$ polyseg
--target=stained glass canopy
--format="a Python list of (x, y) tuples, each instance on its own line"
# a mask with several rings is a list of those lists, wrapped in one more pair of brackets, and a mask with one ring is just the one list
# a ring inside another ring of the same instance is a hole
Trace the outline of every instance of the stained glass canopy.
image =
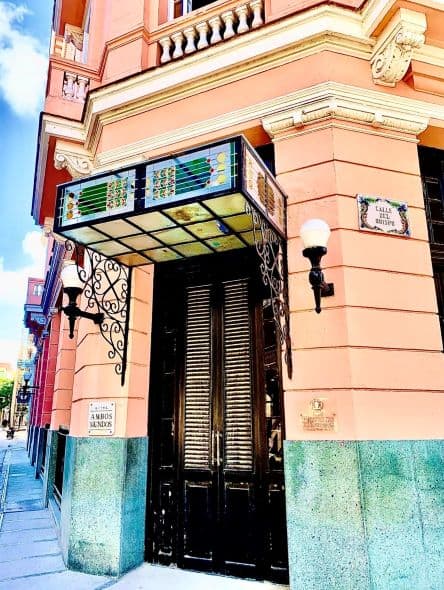
[(244, 137), (236, 137), (226, 141), (202, 147), (170, 157), (148, 162), (132, 167), (60, 185), (58, 189), (54, 232), (129, 266), (161, 262), (248, 247), (255, 242), (251, 205), (263, 215), (280, 236), (285, 238), (285, 196), (264, 164)]

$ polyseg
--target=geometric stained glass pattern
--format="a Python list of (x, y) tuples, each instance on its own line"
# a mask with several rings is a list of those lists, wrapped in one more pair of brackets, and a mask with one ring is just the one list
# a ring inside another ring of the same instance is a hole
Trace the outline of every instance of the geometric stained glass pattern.
[(146, 206), (163, 202), (171, 203), (192, 197), (199, 197), (223, 190), (230, 190), (233, 185), (233, 151), (234, 145), (231, 141), (220, 145), (199, 150), (155, 163), (146, 165), (146, 177), (145, 196)]
[(209, 254), (253, 246), (258, 237), (253, 231), (253, 221), (248, 205), (253, 205), (275, 228), (281, 236), (285, 238), (285, 197), (268, 170), (243, 137), (239, 137), (172, 157), (138, 165), (134, 168), (65, 184), (59, 188), (54, 228), (56, 233), (69, 238), (130, 266), (135, 266)]
[(125, 172), (102, 177), (99, 182), (92, 180), (81, 181), (74, 187), (67, 187), (64, 191), (64, 200), (63, 221), (65, 225), (81, 222), (130, 210), (133, 206), (135, 187), (135, 170)]

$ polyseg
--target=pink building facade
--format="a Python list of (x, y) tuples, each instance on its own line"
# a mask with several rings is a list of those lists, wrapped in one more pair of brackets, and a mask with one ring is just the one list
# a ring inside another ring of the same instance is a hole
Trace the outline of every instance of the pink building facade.
[[(434, 0), (407, 1), (345, 0), (336, 2), (267, 0), (202, 2), (85, 0), (56, 1), (45, 107), (42, 114), (32, 210), (35, 221), (51, 235), (50, 258), (43, 297), (52, 321), (38, 364), (39, 395), (34, 398), (30, 453), (36, 458), (39, 429), (49, 423), (43, 470), (48, 500), (58, 518), (66, 562), (73, 569), (116, 576), (144, 561), (286, 583), (293, 589), (438, 588), (444, 575), (442, 514), (444, 371), (444, 9)], [(335, 292), (321, 300), (322, 312), (316, 315), (300, 228), (308, 219), (324, 219), (332, 233), (321, 265)], [(69, 260), (77, 263), (83, 288), (79, 309), (105, 314), (102, 324), (81, 317), (70, 327), (59, 274)]]

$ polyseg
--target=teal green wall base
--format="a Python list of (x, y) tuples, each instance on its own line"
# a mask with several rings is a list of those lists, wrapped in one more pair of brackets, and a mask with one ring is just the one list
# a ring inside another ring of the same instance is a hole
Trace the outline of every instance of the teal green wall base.
[(144, 559), (147, 459), (147, 438), (79, 438), (67, 436), (61, 515), (61, 540), (65, 562), (69, 568), (92, 574), (117, 576), (140, 564)]
[(285, 441), (285, 467), (291, 590), (444, 590), (444, 440), (420, 441)]
[(48, 430), (46, 447), (45, 468), (43, 478), (44, 503), (46, 507), (53, 496), (53, 490), (56, 461), (58, 437), (56, 431)]

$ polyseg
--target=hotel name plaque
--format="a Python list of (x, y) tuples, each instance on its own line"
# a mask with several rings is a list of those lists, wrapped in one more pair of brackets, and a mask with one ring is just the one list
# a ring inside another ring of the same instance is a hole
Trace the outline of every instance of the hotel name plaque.
[(114, 434), (115, 426), (115, 402), (102, 401), (100, 402), (90, 402), (88, 414), (88, 434), (92, 436), (109, 436)]
[(406, 237), (411, 235), (410, 225), (408, 215), (408, 208), (407, 203), (359, 194), (358, 193), (357, 198), (359, 222), (359, 228), (362, 230)]

